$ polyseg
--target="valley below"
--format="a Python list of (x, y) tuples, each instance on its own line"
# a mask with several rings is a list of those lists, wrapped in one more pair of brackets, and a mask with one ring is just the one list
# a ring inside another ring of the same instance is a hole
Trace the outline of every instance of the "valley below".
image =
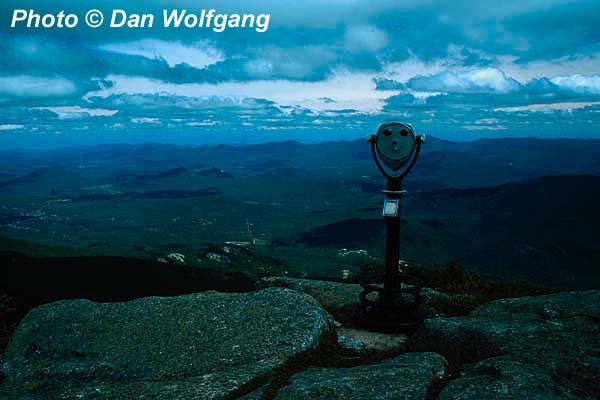
[[(135, 145), (107, 145), (42, 151), (26, 150), (0, 152), (0, 249), (32, 256), (113, 256), (165, 261), (172, 254), (182, 265), (247, 273), (251, 275), (286, 274), (290, 276), (339, 279), (343, 270), (358, 271), (363, 264), (381, 265), (384, 248), (385, 224), (381, 216), (384, 181), (375, 168), (365, 141), (316, 143), (280, 142), (242, 147), (228, 146), (200, 147), (159, 144)], [(457, 262), (464, 268), (499, 277), (506, 277), (568, 288), (594, 288), (600, 286), (597, 266), (600, 259), (600, 140), (484, 139), (473, 142), (449, 142), (430, 138), (412, 174), (406, 180), (402, 211), (401, 259), (434, 268)], [(579, 157), (567, 160), (557, 155), (566, 147)], [(228, 249), (241, 249), (243, 256), (227, 253)]]

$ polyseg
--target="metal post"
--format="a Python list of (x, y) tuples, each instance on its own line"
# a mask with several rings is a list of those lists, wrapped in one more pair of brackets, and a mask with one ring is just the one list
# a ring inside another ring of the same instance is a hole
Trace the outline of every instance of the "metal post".
[[(384, 289), (382, 293), (382, 310), (392, 310), (394, 307), (394, 303), (397, 295), (397, 291), (400, 287), (401, 283), (399, 279), (398, 269), (399, 261), (400, 220), (401, 204), (399, 200), (398, 207), (397, 217), (386, 217), (386, 241), (385, 264), (385, 268)], [(386, 196), (391, 199), (401, 199), (401, 180), (388, 180)]]

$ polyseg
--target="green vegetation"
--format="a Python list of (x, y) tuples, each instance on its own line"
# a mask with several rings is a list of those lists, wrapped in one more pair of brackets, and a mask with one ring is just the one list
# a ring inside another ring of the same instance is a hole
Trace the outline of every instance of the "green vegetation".
[(444, 268), (429, 268), (417, 265), (408, 267), (407, 272), (412, 273), (422, 279), (426, 287), (430, 287), (453, 296), (437, 298), (431, 306), (449, 316), (465, 315), (477, 307), (492, 300), (503, 298), (512, 298), (546, 294), (558, 292), (560, 290), (542, 285), (514, 279), (510, 277), (500, 278), (484, 277), (479, 271), (463, 269), (460, 265), (459, 260), (454, 259)]
[(16, 324), (15, 309), (11, 304), (12, 302), (12, 298), (5, 294), (0, 294), (0, 354), (2, 353), (7, 344), (10, 334), (14, 328), (15, 324)]
[[(0, 249), (36, 256), (122, 256), (152, 260), (165, 259), (171, 254), (182, 254), (186, 266), (243, 272), (258, 276), (277, 274), (301, 277), (340, 279), (343, 270), (358, 271), (359, 261), (350, 252), (365, 251), (367, 260), (383, 258), (385, 223), (380, 216), (384, 181), (374, 166), (365, 141), (305, 145), (295, 142), (273, 143), (247, 147), (186, 147), (167, 145), (111, 145), (47, 151), (0, 152), (0, 167), (5, 172), (0, 182)], [(580, 156), (566, 164), (554, 155), (566, 145), (561, 141), (529, 139), (509, 140), (483, 140), (470, 143), (452, 143), (429, 138), (419, 162), (404, 184), (408, 192), (403, 200), (401, 257), (430, 265), (444, 265), (455, 255), (461, 255), (464, 265), (497, 277), (506, 269), (513, 277), (569, 288), (599, 287), (600, 241), (600, 176), (598, 160), (600, 141), (570, 141)], [(228, 244), (241, 251), (237, 257), (222, 250)], [(589, 175), (554, 175), (558, 172)]]

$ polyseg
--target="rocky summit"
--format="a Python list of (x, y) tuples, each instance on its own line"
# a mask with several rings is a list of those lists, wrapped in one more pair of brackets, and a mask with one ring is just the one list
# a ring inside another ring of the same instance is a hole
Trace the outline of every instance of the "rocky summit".
[(0, 392), (0, 399), (78, 399), (83, 398), (106, 399), (224, 399), (264, 383), (270, 374), (291, 360), (315, 351), (335, 335), (331, 318), (313, 298), (298, 292), (279, 288), (270, 289), (244, 294), (226, 294), (211, 292), (168, 298), (149, 297), (126, 303), (95, 303), (85, 300), (63, 301), (41, 306), (30, 312), (14, 332), (5, 354), (4, 373), (6, 378)]
[(308, 279), (303, 279), (283, 277), (268, 277), (260, 279), (256, 284), (256, 288), (278, 287), (282, 287), (309, 294), (313, 297), (338, 321), (345, 323), (350, 323), (356, 311), (361, 305), (358, 298), (363, 289), (360, 285)]
[(407, 353), (378, 363), (347, 368), (327, 368), (313, 369), (293, 375), (289, 384), (278, 391), (275, 400), (348, 399), (366, 399), (375, 400), (398, 399), (425, 399), (430, 388), (434, 383), (443, 379), (446, 372), (446, 360), (441, 355), (433, 353)]
[(248, 400), (271, 399), (365, 399), (374, 400), (421, 399), (600, 399), (597, 382), (600, 375), (600, 291), (576, 292), (498, 300), (485, 304), (465, 317), (432, 316), (410, 337), (372, 333), (335, 321), (326, 310), (346, 309), (356, 288), (302, 280), (276, 283), (296, 288), (271, 287), (248, 293), (228, 293), (210, 292), (167, 298), (151, 297), (123, 303), (95, 303), (84, 300), (61, 301), (37, 307), (26, 316), (14, 332), (4, 355), (1, 399), (243, 399)]
[(422, 350), (435, 351), (446, 356), (458, 373), (446, 386), (440, 394), (440, 399), (593, 399), (600, 397), (600, 291), (584, 291), (529, 297), (497, 300), (481, 306), (468, 316), (451, 318), (439, 317), (426, 320), (419, 330), (410, 340), (409, 347), (415, 351)]

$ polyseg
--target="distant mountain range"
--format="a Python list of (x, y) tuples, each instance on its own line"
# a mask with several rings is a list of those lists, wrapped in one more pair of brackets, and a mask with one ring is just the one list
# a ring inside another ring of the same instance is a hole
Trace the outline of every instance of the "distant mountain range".
[[(304, 144), (292, 141), (241, 147), (226, 146), (200, 147), (153, 144), (137, 145), (107, 145), (46, 151), (0, 152), (0, 235), (46, 244), (82, 248), (97, 246), (109, 254), (153, 258), (175, 250), (188, 255), (187, 260), (201, 259), (199, 252), (225, 242), (240, 243), (271, 258), (284, 260), (291, 274), (338, 277), (342, 268), (355, 268), (336, 256), (342, 249), (364, 249), (377, 258), (383, 255), (384, 220), (380, 217), (385, 181), (374, 166), (366, 140)], [(403, 202), (401, 257), (432, 265), (442, 265), (458, 257), (465, 266), (498, 275), (509, 274), (537, 281), (571, 287), (600, 287), (600, 140), (527, 139), (488, 139), (457, 143), (428, 138), (421, 156), (404, 185), (408, 191)]]
[[(347, 178), (378, 174), (370, 155), (369, 147), (365, 139), (349, 142), (328, 142), (317, 144), (303, 144), (293, 141), (268, 143), (259, 145), (239, 147), (222, 145), (213, 147), (207, 146), (194, 147), (159, 144), (133, 145), (107, 145), (44, 151), (0, 152), (5, 173), (18, 176), (36, 169), (51, 167), (74, 171), (91, 170), (104, 176), (100, 168), (111, 174), (119, 167), (128, 172), (132, 170), (146, 170), (150, 173), (180, 172), (180, 168), (198, 171), (209, 169), (222, 170), (237, 176), (258, 174), (285, 167), (296, 168), (310, 175), (343, 176)], [(600, 140), (515, 138), (482, 139), (471, 142), (450, 142), (428, 137), (417, 166), (407, 179), (407, 183), (413, 183), (434, 188), (490, 186), (549, 175), (570, 174), (585, 174), (600, 175)], [(117, 159), (117, 165), (111, 165)]]

